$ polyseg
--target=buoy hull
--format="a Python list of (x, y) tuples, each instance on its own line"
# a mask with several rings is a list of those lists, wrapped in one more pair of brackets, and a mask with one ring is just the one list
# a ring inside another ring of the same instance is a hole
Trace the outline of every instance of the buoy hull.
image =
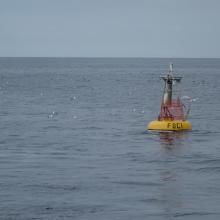
[(185, 131), (193, 129), (190, 122), (185, 120), (186, 121), (180, 120), (164, 120), (160, 121), (156, 120), (149, 123), (147, 129), (150, 130), (167, 131)]

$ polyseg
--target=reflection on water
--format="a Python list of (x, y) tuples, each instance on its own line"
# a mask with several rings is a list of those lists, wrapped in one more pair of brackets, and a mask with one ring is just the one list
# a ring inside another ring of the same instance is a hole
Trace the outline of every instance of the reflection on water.
[(181, 211), (184, 206), (183, 201), (181, 194), (183, 187), (182, 182), (182, 177), (178, 170), (178, 157), (182, 154), (181, 150), (187, 138), (187, 132), (159, 132), (160, 143), (162, 148), (161, 154), (161, 158), (163, 162), (163, 165), (160, 172), (160, 178), (163, 185), (161, 189), (160, 196), (162, 201), (164, 201), (163, 205), (164, 213), (171, 218)]
[(165, 170), (160, 173), (163, 183), (163, 187), (161, 189), (160, 196), (162, 201), (164, 201), (163, 206), (164, 213), (169, 216), (173, 216), (176, 213), (180, 212), (180, 211), (184, 205), (181, 193), (183, 187), (182, 185), (181, 176), (179, 176), (175, 169), (174, 169), (168, 165), (163, 169)]
[(160, 141), (161, 145), (167, 148), (174, 148), (175, 146), (182, 145), (184, 141), (187, 137), (187, 133), (185, 132), (161, 132), (159, 133)]

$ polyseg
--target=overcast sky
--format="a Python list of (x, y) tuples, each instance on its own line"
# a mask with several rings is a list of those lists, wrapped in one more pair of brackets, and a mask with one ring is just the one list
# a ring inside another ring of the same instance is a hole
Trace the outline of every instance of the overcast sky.
[(220, 57), (220, 0), (0, 0), (0, 56), (34, 56), (87, 57)]

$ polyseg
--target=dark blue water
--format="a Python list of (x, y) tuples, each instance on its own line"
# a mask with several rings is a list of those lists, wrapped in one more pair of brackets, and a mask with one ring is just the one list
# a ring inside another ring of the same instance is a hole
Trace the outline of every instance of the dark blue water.
[[(118, 220), (141, 219), (220, 219), (220, 76), (220, 59), (140, 59), (52, 58), (0, 58), (0, 215), (0, 219), (13, 220), (46, 219)], [(193, 131), (185, 133), (151, 133), (145, 131), (147, 123), (157, 117), (163, 85), (158, 76), (167, 72), (170, 61), (174, 63), (176, 72), (183, 75), (183, 94), (198, 99), (193, 104), (189, 120), (193, 126)]]

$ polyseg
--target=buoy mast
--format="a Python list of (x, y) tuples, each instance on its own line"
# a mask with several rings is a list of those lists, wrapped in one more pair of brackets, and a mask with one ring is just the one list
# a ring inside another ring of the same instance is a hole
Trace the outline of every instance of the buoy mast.
[(161, 77), (165, 82), (164, 92), (163, 97), (163, 103), (166, 104), (172, 104), (172, 98), (173, 88), (173, 84), (176, 82), (174, 81), (179, 82), (180, 82), (182, 78), (183, 77), (174, 77), (173, 74), (173, 65), (171, 62), (169, 72), (166, 76)]

